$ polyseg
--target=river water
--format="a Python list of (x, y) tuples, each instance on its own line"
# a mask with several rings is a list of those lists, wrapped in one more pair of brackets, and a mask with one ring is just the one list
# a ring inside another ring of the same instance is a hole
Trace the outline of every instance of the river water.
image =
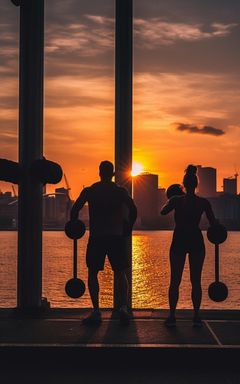
[[(168, 308), (167, 292), (169, 281), (169, 259), (168, 254), (172, 235), (172, 231), (134, 231), (133, 236), (133, 308)], [(63, 307), (67, 308), (82, 307), (87, 307), (91, 305), (88, 290), (81, 299), (74, 300), (67, 297), (64, 290), (65, 282), (72, 276), (72, 241), (67, 238), (63, 232), (43, 232), (43, 294), (50, 302), (52, 307)], [(225, 243), (220, 246), (220, 279), (228, 285), (229, 293), (227, 300), (221, 303), (215, 303), (209, 300), (207, 293), (208, 286), (214, 279), (214, 245), (208, 242), (204, 233), (206, 248), (206, 257), (202, 276), (203, 296), (202, 308), (223, 309), (240, 309), (240, 257), (239, 253), (240, 245), (240, 232), (229, 232), (228, 238)], [(17, 232), (0, 232), (0, 307), (14, 307), (16, 303), (17, 238)], [(112, 307), (112, 294), (113, 276), (107, 261), (104, 273), (100, 271), (100, 288), (101, 294), (100, 299), (102, 307)], [(185, 266), (180, 292), (180, 298), (178, 308), (191, 308), (191, 290), (189, 278), (188, 260)], [(85, 255), (88, 233), (78, 242), (78, 263), (79, 275), (86, 283), (87, 271), (85, 264)]]

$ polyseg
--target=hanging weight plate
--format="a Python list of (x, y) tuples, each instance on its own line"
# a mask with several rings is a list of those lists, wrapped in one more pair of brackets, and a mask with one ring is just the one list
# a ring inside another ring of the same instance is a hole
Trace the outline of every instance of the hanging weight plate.
[(221, 224), (217, 224), (208, 228), (207, 235), (209, 241), (214, 244), (220, 244), (224, 242), (227, 238), (227, 232), (226, 228), (222, 225)]
[(228, 289), (226, 285), (222, 282), (214, 282), (210, 284), (208, 290), (208, 294), (210, 299), (216, 302), (221, 302), (225, 300), (228, 296)]
[(78, 298), (79, 298), (84, 295), (85, 291), (85, 284), (81, 279), (75, 278), (71, 278), (73, 279), (68, 280), (65, 286), (65, 291), (68, 296), (75, 299)]
[(80, 220), (75, 220), (73, 221), (68, 221), (65, 225), (65, 234), (71, 239), (76, 240), (81, 238), (84, 236), (86, 229), (85, 224)]

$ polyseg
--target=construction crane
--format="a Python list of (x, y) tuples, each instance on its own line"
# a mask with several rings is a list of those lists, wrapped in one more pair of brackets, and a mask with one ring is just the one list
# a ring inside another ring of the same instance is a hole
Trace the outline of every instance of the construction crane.
[(67, 192), (68, 202), (66, 208), (66, 220), (70, 219), (69, 218), (69, 214), (72, 206), (72, 198), (70, 193), (71, 189), (67, 178), (65, 172), (64, 174), (64, 178), (66, 186)]
[(227, 179), (237, 179), (239, 175), (237, 172), (232, 176), (227, 177)]
[(237, 179), (239, 175), (239, 173), (238, 173), (236, 165), (234, 165), (235, 172), (234, 176), (236, 180), (237, 180)]
[(71, 189), (67, 178), (65, 172), (64, 174), (64, 178), (66, 186), (67, 191), (67, 195), (70, 201), (72, 201), (71, 194), (70, 193)]
[(223, 185), (222, 187), (224, 192), (228, 194), (233, 194), (233, 195), (237, 194), (238, 186), (238, 177), (239, 175), (236, 169), (235, 170), (235, 174), (233, 176), (229, 176), (229, 177), (223, 179)]

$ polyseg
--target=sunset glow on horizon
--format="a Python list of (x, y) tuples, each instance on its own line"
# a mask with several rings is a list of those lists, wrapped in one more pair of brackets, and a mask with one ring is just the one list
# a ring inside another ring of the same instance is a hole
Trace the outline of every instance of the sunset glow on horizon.
[[(240, 168), (239, 155), (240, 140), (239, 133), (240, 127), (239, 110), (240, 98), (239, 53), (240, 26), (239, 19), (240, 3), (233, 0), (222, 0), (220, 8), (217, 1), (206, 2), (173, 0), (169, 2), (149, 0), (139, 0), (135, 3), (134, 16), (134, 94), (133, 117), (133, 157), (137, 165), (133, 167), (132, 176), (147, 170), (159, 175), (159, 185), (166, 187), (173, 183), (181, 183), (184, 171), (188, 163), (218, 168), (218, 190), (222, 190), (222, 178), (233, 176)], [(114, 161), (114, 17), (114, 0), (93, 0), (86, 2), (82, 0), (60, 1), (52, 0), (46, 2), (45, 71), (44, 148), (44, 154), (47, 158), (60, 163), (69, 181), (73, 198), (77, 197), (83, 185), (88, 186), (99, 179), (98, 166), (102, 160)], [(7, 0), (2, 0), (0, 7), (1, 48), (0, 69), (1, 87), (0, 91), (1, 157), (16, 161), (18, 157), (18, 50), (19, 10)], [(1, 191), (11, 190), (11, 184), (0, 183)], [(58, 186), (47, 186), (49, 193), (59, 186), (65, 186), (63, 180)]]

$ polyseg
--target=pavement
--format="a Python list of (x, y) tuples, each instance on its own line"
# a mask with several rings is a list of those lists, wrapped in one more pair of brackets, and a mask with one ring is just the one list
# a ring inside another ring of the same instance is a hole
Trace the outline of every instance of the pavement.
[(140, 383), (157, 383), (161, 379), (161, 383), (227, 383), (240, 384), (239, 366), (240, 346), (240, 320), (239, 311), (206, 311), (202, 314), (203, 320), (203, 328), (193, 328), (190, 311), (178, 311), (177, 316), (177, 328), (169, 329), (164, 326), (164, 320), (167, 315), (166, 311), (149, 310), (145, 311), (135, 310), (129, 325), (124, 327), (120, 325), (117, 315), (109, 310), (103, 311), (103, 320), (101, 326), (89, 327), (84, 326), (81, 321), (89, 312), (89, 310), (65, 310), (61, 309), (48, 311), (40, 316), (26, 316), (14, 311), (0, 311), (0, 366), (4, 383), (21, 382), (28, 379), (35, 384), (39, 382), (75, 383), (82, 379), (84, 383), (113, 383), (123, 382)]

